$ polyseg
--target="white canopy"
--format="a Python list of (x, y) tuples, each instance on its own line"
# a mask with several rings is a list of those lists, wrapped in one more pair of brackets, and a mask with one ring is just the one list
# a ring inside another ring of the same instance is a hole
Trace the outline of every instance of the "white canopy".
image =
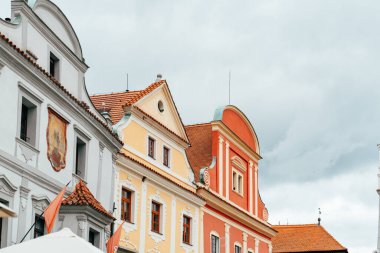
[(104, 253), (85, 240), (75, 234), (68, 228), (65, 228), (58, 232), (53, 233), (34, 239), (18, 244), (0, 250), (1, 253), (18, 253), (22, 252), (35, 253), (72, 253), (76, 252), (87, 253)]
[(16, 212), (15, 212), (11, 209), (5, 205), (1, 203), (0, 204), (0, 218), (7, 217), (15, 217), (17, 216)]

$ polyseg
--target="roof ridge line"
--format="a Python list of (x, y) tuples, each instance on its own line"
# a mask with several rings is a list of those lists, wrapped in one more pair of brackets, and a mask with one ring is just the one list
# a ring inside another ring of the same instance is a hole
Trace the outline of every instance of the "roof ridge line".
[(104, 96), (116, 94), (121, 94), (128, 93), (141, 92), (142, 90), (133, 90), (128, 91), (121, 91), (117, 92), (103, 93), (95, 93), (90, 95), (90, 97), (99, 96)]

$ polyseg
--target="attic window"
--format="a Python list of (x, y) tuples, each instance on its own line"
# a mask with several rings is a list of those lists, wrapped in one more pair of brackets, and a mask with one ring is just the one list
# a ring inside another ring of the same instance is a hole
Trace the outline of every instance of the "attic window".
[(51, 51), (50, 54), (50, 58), (49, 65), (50, 75), (57, 79), (59, 78), (59, 58), (55, 56)]
[(162, 101), (160, 100), (158, 103), (158, 109), (161, 113), (164, 112), (164, 105)]

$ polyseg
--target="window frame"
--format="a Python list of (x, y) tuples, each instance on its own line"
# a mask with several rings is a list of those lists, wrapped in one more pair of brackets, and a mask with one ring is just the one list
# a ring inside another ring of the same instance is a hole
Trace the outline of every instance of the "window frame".
[[(182, 241), (183, 243), (191, 246), (193, 244), (191, 243), (192, 235), (192, 217), (188, 216), (190, 215), (183, 214), (182, 221)], [(188, 233), (187, 240), (185, 240), (185, 237), (186, 229), (188, 229)], [(184, 222), (187, 218), (189, 222), (188, 224)]]
[[(150, 136), (148, 136), (148, 142), (147, 146), (148, 152), (147, 151), (148, 157), (149, 157), (155, 160), (156, 160), (156, 156), (157, 144), (157, 140), (154, 138)], [(151, 153), (151, 140), (153, 144), (153, 150), (151, 155)]]
[[(133, 213), (134, 195), (134, 191), (131, 190), (125, 187), (122, 187), (121, 198), (121, 220), (122, 220), (129, 223), (133, 223)], [(129, 219), (125, 219), (127, 218), (123, 215), (125, 214), (124, 207), (124, 203), (130, 203), (129, 204)], [(128, 198), (124, 198), (124, 191), (130, 193), (130, 197), (129, 202), (128, 202)]]
[[(46, 233), (45, 224), (45, 220), (43, 216), (39, 214), (35, 214), (35, 218), (34, 220), (35, 224), (33, 232), (34, 232), (33, 234), (33, 238), (35, 239), (39, 237), (44, 236)], [(41, 221), (42, 223), (42, 230), (38, 229), (37, 224)], [(37, 233), (41, 234), (38, 236), (36, 236), (36, 232)]]
[[(162, 204), (154, 200), (152, 200), (151, 203), (151, 231), (158, 234), (162, 234), (161, 231), (161, 218), (162, 208)], [(157, 205), (159, 207), (157, 212), (153, 208), (153, 205)], [(157, 223), (158, 223), (158, 230), (155, 230), (154, 228), (154, 224)], [(156, 216), (158, 216), (158, 222), (154, 222), (155, 215)]]
[[(41, 106), (42, 102), (43, 104), (43, 99), (40, 97), (35, 93), (28, 89), (25, 85), (20, 82), (18, 84), (19, 89), (18, 94), (18, 101), (17, 124), (17, 129), (16, 138), (24, 143), (37, 150), (38, 150), (39, 146), (39, 142), (40, 138), (39, 139), (40, 132), (40, 128)], [(21, 127), (22, 121), (21, 123), (22, 106), (24, 103), (24, 98), (29, 103), (33, 105), (34, 106), (35, 114), (35, 119), (33, 139), (33, 143), (22, 140), (20, 135), (21, 133)]]
[[(220, 253), (220, 238), (219, 234), (218, 234), (215, 232), (211, 232), (210, 235), (210, 253)], [(214, 237), (218, 240), (214, 241), (218, 244), (215, 245), (215, 252), (213, 252), (213, 238)]]
[[(94, 228), (95, 227), (89, 226), (88, 231), (88, 236), (87, 241), (92, 244), (93, 246), (99, 248), (100, 250), (101, 242), (101, 232)], [(91, 243), (90, 240), (90, 235), (91, 231), (94, 235), (94, 244)]]
[[(89, 147), (91, 138), (82, 131), (76, 126), (74, 126), (74, 141), (73, 145), (74, 145), (73, 151), (74, 149), (73, 160), (73, 175), (74, 175), (86, 181), (88, 169), (88, 168)], [(85, 158), (80, 160), (85, 163), (84, 166), (83, 171), (84, 169), (84, 175), (78, 175), (77, 172), (77, 144), (78, 138), (85, 146)]]
[[(242, 248), (241, 244), (237, 243), (234, 243), (234, 253), (242, 253)], [(235, 250), (239, 249), (238, 250), (238, 251)]]
[[(240, 172), (240, 171), (233, 167), (232, 170), (232, 191), (242, 196), (244, 196), (244, 178), (243, 173)], [(239, 184), (239, 179), (241, 179), (240, 183)]]
[[(171, 155), (171, 149), (165, 145), (163, 147), (163, 165), (167, 167), (168, 168), (170, 168), (171, 162), (170, 163)], [(165, 152), (167, 149), (167, 164), (165, 164)]]
[[(51, 50), (49, 50), (48, 57), (48, 65), (49, 75), (50, 75), (55, 78), (53, 79), (60, 80), (61, 64), (61, 58), (58, 56), (56, 55), (59, 55)], [(51, 63), (52, 57), (54, 62), (53, 64), (54, 70), (53, 69), (54, 74), (53, 72), (52, 74)]]

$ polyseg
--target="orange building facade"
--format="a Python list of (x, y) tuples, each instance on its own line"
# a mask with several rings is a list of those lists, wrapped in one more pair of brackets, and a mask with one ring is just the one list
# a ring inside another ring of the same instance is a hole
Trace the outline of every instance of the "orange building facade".
[(255, 131), (247, 117), (237, 108), (233, 106), (226, 106), (216, 110), (213, 121), (207, 123), (187, 126), (186, 129), (191, 145), (187, 150), (187, 154), (190, 164), (194, 171), (196, 181), (198, 185), (197, 193), (207, 201), (203, 210), (201, 220), (202, 227), (201, 234), (203, 248), (200, 252), (211, 253), (240, 253), (245, 252), (254, 253), (272, 253), (272, 239), (276, 232), (268, 222), (268, 212), (259, 194), (258, 179), (259, 168), (257, 163), (261, 158), (259, 144)]

